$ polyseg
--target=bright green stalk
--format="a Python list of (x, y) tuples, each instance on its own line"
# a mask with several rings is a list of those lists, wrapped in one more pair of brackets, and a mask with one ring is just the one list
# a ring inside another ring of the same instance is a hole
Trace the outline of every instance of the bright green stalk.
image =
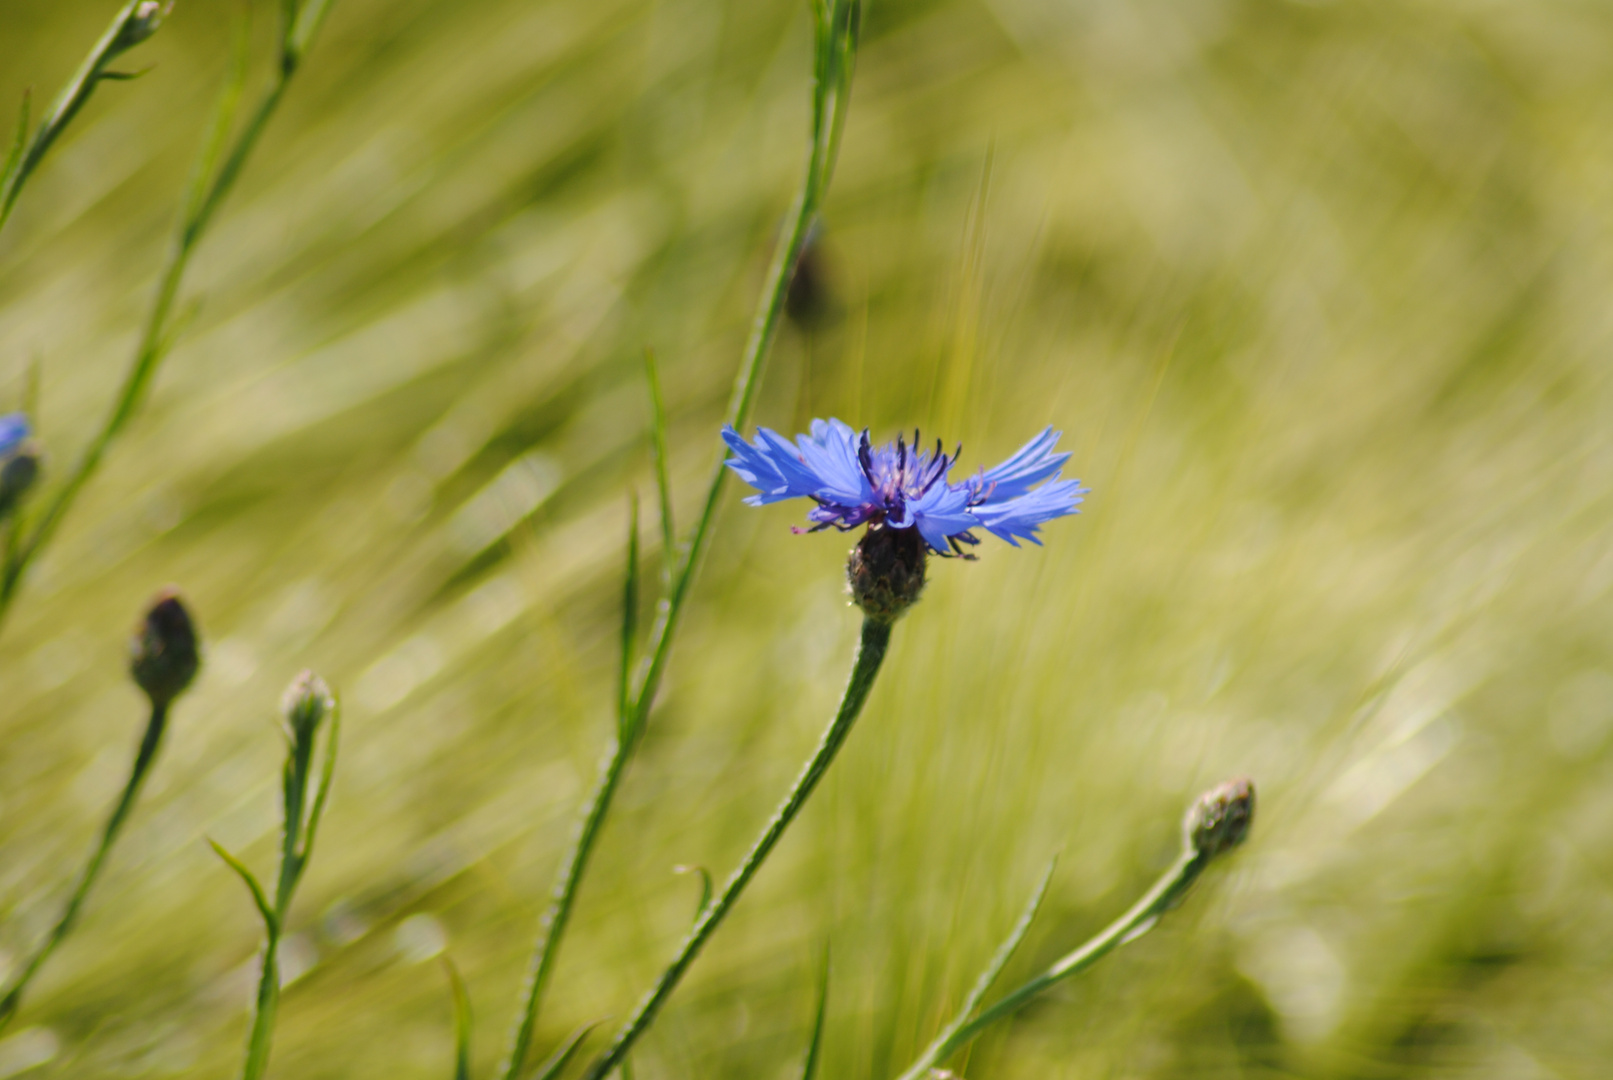
[(27, 180), (63, 131), (85, 105), (100, 82), (126, 80), (135, 76), (107, 70), (113, 60), (151, 36), (159, 26), (169, 6), (148, 0), (130, 0), (119, 11), (70, 81), (58, 96), (49, 115), (43, 122), (31, 141), (26, 140), (27, 100), (25, 96), (15, 149), (0, 174), (0, 230), (4, 227)]
[(744, 890), (807, 801), (849, 735), (865, 703), (887, 651), (893, 623), (865, 617), (858, 651), (840, 707), (814, 752), (776, 812), (719, 895), (704, 911), (689, 933), (676, 956), (613, 1039), (608, 1049), (589, 1069), (586, 1080), (603, 1080), (648, 1028), (702, 948), (742, 896)]
[(167, 707), (154, 705), (127, 782), (104, 827), (98, 844), (84, 867), (63, 911), (44, 941), (29, 959), (0, 1000), (0, 1031), (6, 1026), (18, 1010), (25, 990), (36, 973), (71, 929), (110, 851), (129, 815), (158, 752), (166, 723)]
[[(339, 713), (330, 691), (319, 678), (307, 672), (294, 683), (286, 701), (288, 752), (282, 775), (283, 828), (278, 876), (272, 900), (242, 861), (214, 842), (213, 848), (246, 885), (264, 922), (266, 938), (241, 1080), (260, 1080), (268, 1066), (280, 994), (278, 951), (294, 895), (309, 862), (334, 776), (340, 732)], [(328, 716), (330, 720), (322, 767), (310, 801), (310, 778), (321, 725)]]
[[(988, 1026), (1014, 1012), (1057, 983), (1082, 972), (1115, 949), (1138, 938), (1151, 929), (1162, 915), (1177, 906), (1214, 856), (1188, 848), (1134, 907), (1090, 940), (1008, 994), (972, 1020), (967, 1019), (984, 992), (973, 994), (954, 1021), (903, 1075), (899, 1080), (924, 1080), (934, 1068), (972, 1040)], [(1024, 930), (1016, 928), (1015, 942)], [(1026, 916), (1034, 916), (1034, 903)], [(1020, 923), (1028, 928), (1028, 917)]]
[[(688, 546), (671, 576), (671, 584), (652, 630), (642, 677), (619, 723), (617, 736), (608, 748), (595, 785), (583, 807), (574, 838), (558, 872), (529, 968), (508, 1056), (500, 1070), (503, 1080), (517, 1080), (535, 1032), (543, 995), (597, 838), (631, 756), (639, 741), (666, 667), (681, 612), (706, 545), (728, 472), (719, 459), (709, 482), (702, 512)], [(802, 184), (788, 215), (736, 378), (727, 416), (732, 425), (743, 428), (750, 414), (759, 370), (776, 334), (792, 274), (832, 178), (854, 65), (860, 9), (859, 0), (815, 0), (813, 8), (816, 28), (811, 148)]]
[(1056, 862), (1050, 862), (1037, 888), (1020, 917), (981, 975), (952, 1020), (926, 1051), (921, 1061), (935, 1062), (941, 1059), (941, 1052), (968, 1022), (1003, 969), (1017, 950), (1035, 917), (1045, 896)]
[[(770, 348), (782, 316), (791, 279), (831, 181), (848, 102), (860, 26), (860, 0), (835, 0), (831, 10), (825, 1), (814, 3), (816, 37), (812, 143), (806, 170), (769, 272), (761, 303), (736, 378), (726, 419), (736, 430), (745, 427), (753, 404), (761, 365)], [(651, 638), (652, 643), (638, 698), (638, 723), (646, 717), (664, 671), (679, 616), (697, 565), (709, 541), (710, 530), (729, 471), (720, 458), (715, 464), (699, 519)]]
[(27, 536), (0, 571), (0, 623), (4, 620), (26, 569), (46, 545), (111, 446), (136, 413), (173, 341), (172, 314), (189, 261), (224, 199), (228, 196), (297, 70), (329, 6), (328, 0), (311, 0), (299, 10), (287, 3), (274, 79), (245, 124), (224, 152), (224, 144), (242, 88), (246, 66), (246, 33), (239, 35), (235, 66), (220, 99), (212, 132), (198, 160), (179, 227), (132, 361), (110, 412), (73, 470)]

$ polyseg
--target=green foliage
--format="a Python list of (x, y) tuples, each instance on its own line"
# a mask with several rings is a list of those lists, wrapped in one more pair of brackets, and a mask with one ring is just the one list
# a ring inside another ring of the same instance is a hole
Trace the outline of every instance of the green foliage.
[(830, 975), (829, 954), (826, 947), (823, 956), (818, 983), (817, 1000), (811, 1031), (811, 1035), (801, 1072), (801, 1080), (815, 1080), (821, 1059), (823, 1037), (828, 1004)]
[(455, 1045), (454, 1062), (454, 1080), (471, 1080), (471, 1052), (473, 1032), (473, 1016), (471, 1003), (462, 978), (457, 968), (445, 957), (443, 963), (450, 986), (453, 1004), (454, 1038)]
[[(854, 96), (820, 239), (831, 313), (812, 327), (780, 324), (751, 419), (787, 431), (830, 412), (885, 433), (919, 424), (965, 442), (964, 467), (997, 459), (1031, 426), (1057, 423), (1093, 498), (1040, 549), (938, 567), (837, 767), (633, 1057), (638, 1078), (771, 1076), (800, 1066), (820, 943), (833, 938), (836, 964), (818, 1075), (857, 1080), (898, 1076), (957, 1012), (1052, 851), (1061, 866), (1001, 985), (1017, 986), (1122, 911), (1172, 858), (1179, 809), (1213, 780), (1249, 772), (1266, 800), (1254, 839), (1154, 932), (977, 1040), (962, 1074), (982, 1078), (1435, 1075), (1597, 1075), (1613, 1048), (1602, 1017), (1610, 726), (1608, 337), (1613, 16), (1588, 4), (1035, 3), (1030, 0), (880, 0), (868, 6)], [(0, 1062), (39, 1061), (29, 1076), (235, 1075), (261, 925), (202, 837), (269, 866), (280, 756), (262, 708), (310, 660), (347, 690), (343, 774), (289, 927), (273, 1076), (440, 1078), (456, 1053), (440, 981), (396, 929), (419, 912), (439, 920), (484, 1020), (474, 1071), (489, 1076), (546, 890), (617, 709), (624, 491), (656, 486), (641, 352), (656, 349), (676, 520), (693, 525), (811, 113), (800, 81), (816, 29), (799, 4), (341, 0), (193, 261), (158, 381), (16, 595), (0, 645), (0, 951), (22, 957), (50, 923), (127, 765), (120, 652), (129, 611), (158, 583), (180, 581), (205, 615), (212, 651), (83, 919), (0, 1042)], [(840, 594), (843, 538), (790, 536), (795, 509), (744, 510), (725, 492), (637, 760), (600, 842), (537, 1038), (545, 1050), (596, 1017), (623, 1018), (689, 926), (690, 890), (671, 865), (734, 866), (832, 708), (857, 627)], [(40, 360), (41, 508), (96, 433), (121, 382), (229, 52), (231, 5), (182, 4), (135, 58), (150, 74), (96, 94), (36, 170), (0, 239), (0, 402), (18, 405)], [(0, 94), (62, 86), (107, 21), (109, 6), (29, 0), (8, 6)], [(273, 61), (260, 18), (247, 91)]]

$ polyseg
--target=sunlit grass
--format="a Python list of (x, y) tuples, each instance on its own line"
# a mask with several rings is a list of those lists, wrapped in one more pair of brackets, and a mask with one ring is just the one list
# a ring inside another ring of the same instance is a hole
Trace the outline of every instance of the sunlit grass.
[[(937, 1033), (1059, 852), (1046, 904), (1008, 975), (1023, 978), (1117, 915), (1174, 856), (1180, 808), (1210, 782), (1247, 772), (1264, 798), (1254, 841), (1158, 931), (978, 1043), (965, 1076), (1599, 1075), (1609, 1055), (1606, 852), (1613, 827), (1608, 295), (1613, 295), (1613, 15), (1571, 4), (873, 2), (822, 250), (833, 310), (810, 332), (788, 326), (765, 373), (756, 419), (784, 430), (825, 414), (964, 441), (964, 467), (993, 463), (1046, 422), (1059, 427), (1093, 496), (1037, 550), (987, 544), (978, 563), (938, 565), (836, 770), (635, 1055), (637, 1077), (785, 1076), (806, 1050), (824, 939), (834, 955), (821, 1076), (889, 1080)], [(118, 785), (144, 716), (122, 673), (127, 627), (158, 585), (183, 585), (209, 647), (203, 672), (92, 903), (0, 1048), (0, 1074), (46, 1057), (36, 1076), (231, 1075), (244, 1041), (260, 927), (204, 835), (264, 867), (275, 848), (279, 692), (300, 667), (317, 666), (344, 695), (343, 767), (292, 925), (273, 1076), (449, 1076), (453, 1051), (449, 990), (430, 955), (446, 942), (477, 1006), (479, 1072), (493, 1067), (564, 835), (611, 730), (626, 491), (640, 493), (647, 567), (659, 561), (642, 350), (654, 346), (666, 388), (676, 517), (692, 522), (771, 242), (800, 168), (809, 31), (804, 4), (343, 0), (192, 271), (193, 312), (150, 401), (20, 595), (0, 647), (0, 951), (17, 958), (46, 928)], [(539, 1034), (548, 1047), (581, 1022), (624, 1016), (688, 927), (699, 885), (675, 864), (731, 868), (812, 745), (839, 693), (858, 623), (840, 596), (844, 538), (792, 536), (793, 508), (745, 509), (729, 494), (656, 715), (598, 854)], [(42, 363), (41, 430), (58, 481), (103, 414), (134, 341), (227, 52), (229, 7), (182, 3), (148, 50), (149, 76), (102, 92), (38, 173), (0, 240), (0, 407), (19, 402), (34, 357)], [(0, 95), (61, 84), (111, 10), (27, 0), (3, 13)]]

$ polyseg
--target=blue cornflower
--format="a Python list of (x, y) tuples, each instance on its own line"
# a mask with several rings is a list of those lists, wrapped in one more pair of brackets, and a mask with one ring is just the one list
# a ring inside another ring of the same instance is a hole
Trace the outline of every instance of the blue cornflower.
[(747, 443), (730, 425), (723, 428), (723, 438), (735, 455), (725, 463), (758, 492), (746, 502), (758, 506), (802, 496), (817, 503), (808, 513), (813, 532), (832, 526), (844, 531), (865, 524), (900, 530), (916, 530), (930, 550), (940, 555), (963, 554), (963, 546), (979, 543), (973, 531), (981, 528), (1017, 547), (1019, 538), (1039, 544), (1038, 527), (1049, 520), (1076, 512), (1086, 491), (1077, 480), (1059, 480), (1060, 469), (1071, 455), (1054, 451), (1061, 433), (1046, 429), (1000, 465), (954, 482), (949, 478), (962, 449), (948, 456), (938, 440), (933, 451), (919, 448), (918, 430), (910, 447), (899, 434), (896, 442), (873, 448), (866, 428), (860, 434), (838, 419), (812, 421), (810, 435), (799, 435), (793, 443), (768, 428), (760, 428), (753, 443)]
[(0, 416), (0, 460), (9, 457), (29, 438), (30, 428), (26, 414), (18, 412)]

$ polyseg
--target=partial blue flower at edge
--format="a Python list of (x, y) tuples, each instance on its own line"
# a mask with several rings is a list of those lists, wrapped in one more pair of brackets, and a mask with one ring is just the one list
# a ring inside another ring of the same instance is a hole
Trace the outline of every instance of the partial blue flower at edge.
[(30, 427), (26, 414), (18, 412), (0, 416), (0, 458), (10, 457), (30, 436)]
[(831, 526), (845, 531), (864, 524), (917, 529), (929, 547), (940, 554), (962, 553), (962, 546), (979, 543), (972, 530), (981, 528), (1017, 547), (1020, 538), (1039, 544), (1038, 528), (1049, 520), (1076, 513), (1086, 491), (1077, 480), (1058, 479), (1069, 454), (1055, 451), (1061, 433), (1045, 429), (1002, 464), (955, 483), (949, 478), (960, 451), (947, 455), (938, 441), (933, 450), (920, 449), (918, 431), (911, 446), (902, 438), (875, 449), (865, 428), (860, 434), (838, 419), (812, 421), (810, 432), (791, 441), (769, 429), (760, 427), (753, 442), (747, 442), (729, 425), (721, 434), (734, 455), (725, 463), (758, 493), (745, 500), (757, 506), (794, 498), (809, 498), (817, 504), (808, 514), (814, 532)]

